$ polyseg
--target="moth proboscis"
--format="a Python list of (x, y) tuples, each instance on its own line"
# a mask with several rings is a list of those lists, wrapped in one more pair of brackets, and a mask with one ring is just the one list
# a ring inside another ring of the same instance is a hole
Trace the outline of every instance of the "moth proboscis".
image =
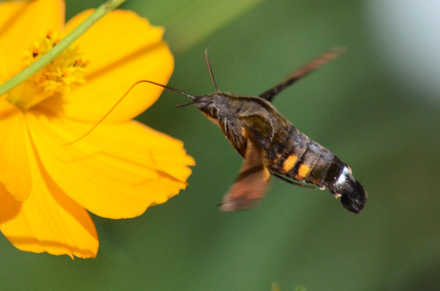
[(285, 118), (278, 111), (271, 103), (273, 97), (289, 86), (323, 65), (340, 54), (342, 49), (333, 49), (319, 56), (287, 77), (284, 81), (268, 90), (257, 96), (238, 95), (220, 91), (217, 87), (206, 49), (205, 56), (211, 79), (217, 92), (208, 95), (194, 96), (171, 87), (147, 80), (143, 80), (136, 83), (145, 82), (160, 86), (191, 98), (191, 102), (177, 106), (180, 107), (194, 105), (209, 119), (218, 125), (237, 152), (244, 158), (244, 162), (237, 178), (220, 205), (222, 211), (233, 211), (251, 208), (265, 194), (271, 175), (291, 184), (304, 187), (311, 187), (303, 183), (313, 184), (320, 189), (328, 188), (335, 198), (341, 197), (341, 202), (345, 208), (354, 213), (361, 212), (367, 200), (368, 195), (359, 182), (353, 177), (350, 167), (344, 163), (330, 151), (299, 131), (296, 127)]

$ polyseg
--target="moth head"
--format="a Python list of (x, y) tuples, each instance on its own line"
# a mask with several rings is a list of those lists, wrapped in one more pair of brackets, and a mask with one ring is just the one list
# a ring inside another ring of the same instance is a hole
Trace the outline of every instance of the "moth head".
[(219, 118), (221, 110), (220, 105), (220, 103), (216, 102), (215, 94), (212, 95), (200, 96), (195, 97), (191, 102), (177, 106), (178, 108), (194, 104), (202, 113), (210, 119), (212, 120), (216, 120)]
[(220, 109), (216, 104), (210, 103), (202, 107), (197, 106), (203, 113), (205, 115), (209, 118), (211, 118), (217, 120), (219, 117)]
[(214, 101), (214, 100), (213, 96), (202, 96), (197, 99), (196, 106), (204, 115), (213, 119), (218, 119), (220, 114), (220, 108), (218, 103)]

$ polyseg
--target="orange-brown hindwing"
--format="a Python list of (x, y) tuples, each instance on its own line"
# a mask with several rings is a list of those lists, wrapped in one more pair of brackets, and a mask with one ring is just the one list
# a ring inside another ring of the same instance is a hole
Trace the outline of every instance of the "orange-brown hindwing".
[(225, 196), (220, 206), (221, 211), (233, 211), (247, 209), (253, 207), (257, 201), (263, 197), (269, 183), (270, 178), (270, 174), (264, 163), (264, 154), (262, 149), (249, 137), (247, 141), (243, 165), (240, 171), (239, 175), (229, 191)]

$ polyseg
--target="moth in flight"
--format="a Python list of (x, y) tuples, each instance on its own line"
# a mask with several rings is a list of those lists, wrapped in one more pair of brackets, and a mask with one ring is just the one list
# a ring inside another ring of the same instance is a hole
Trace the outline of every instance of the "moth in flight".
[(260, 199), (264, 196), (271, 176), (275, 177), (294, 185), (311, 188), (307, 183), (312, 184), (322, 190), (326, 188), (337, 198), (341, 198), (342, 205), (351, 212), (358, 213), (363, 209), (368, 197), (366, 192), (358, 181), (353, 177), (350, 167), (330, 151), (299, 131), (295, 126), (279, 113), (277, 109), (271, 104), (272, 98), (283, 90), (340, 54), (341, 50), (335, 49), (321, 55), (290, 75), (281, 83), (257, 96), (237, 95), (220, 91), (216, 84), (206, 49), (205, 56), (213, 85), (217, 91), (211, 95), (194, 96), (176, 89), (155, 82), (144, 80), (138, 82), (146, 82), (157, 85), (189, 97), (192, 101), (177, 107), (194, 105), (209, 119), (219, 126), (236, 151), (244, 158), (244, 162), (237, 178), (220, 205), (222, 211), (233, 211), (251, 208)]

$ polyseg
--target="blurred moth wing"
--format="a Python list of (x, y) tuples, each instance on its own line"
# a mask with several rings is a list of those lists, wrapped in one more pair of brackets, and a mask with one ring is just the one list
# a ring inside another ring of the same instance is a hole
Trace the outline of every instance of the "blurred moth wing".
[[(252, 138), (248, 137), (247, 141), (246, 150), (244, 156), (244, 162), (237, 178), (229, 191), (225, 196), (222, 202), (219, 206), (222, 211), (233, 211), (251, 208), (255, 205), (256, 202), (264, 196), (270, 180), (270, 173), (264, 162), (264, 155), (263, 151)], [(244, 134), (248, 136), (250, 135), (249, 130), (245, 128)]]

